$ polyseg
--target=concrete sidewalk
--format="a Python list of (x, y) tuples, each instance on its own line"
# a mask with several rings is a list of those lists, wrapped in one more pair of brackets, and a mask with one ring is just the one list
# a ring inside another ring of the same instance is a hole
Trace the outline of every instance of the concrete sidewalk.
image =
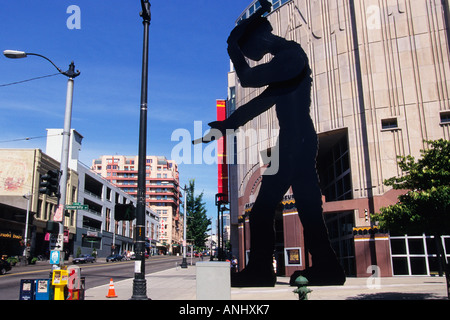
[[(344, 286), (308, 287), (313, 291), (309, 296), (309, 300), (414, 300), (447, 299), (445, 277), (425, 277), (399, 277), (370, 279), (364, 278), (348, 278)], [(196, 265), (183, 269), (179, 267), (147, 275), (147, 297), (153, 300), (196, 300)], [(279, 277), (276, 286), (272, 288), (231, 288), (231, 300), (297, 300), (298, 296), (292, 292), (296, 288), (289, 286), (289, 277)], [(85, 295), (85, 300), (129, 300), (132, 295), (132, 285), (133, 279), (122, 280), (114, 283), (114, 288), (117, 298), (105, 298), (109, 291), (109, 282), (104, 285), (86, 290)]]

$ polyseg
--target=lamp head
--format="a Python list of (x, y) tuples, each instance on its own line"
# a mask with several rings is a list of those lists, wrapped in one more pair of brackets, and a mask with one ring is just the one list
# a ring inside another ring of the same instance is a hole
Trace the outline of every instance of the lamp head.
[(23, 58), (27, 57), (27, 56), (26, 52), (14, 50), (4, 50), (3, 53), (7, 58), (11, 58), (14, 59), (19, 58)]

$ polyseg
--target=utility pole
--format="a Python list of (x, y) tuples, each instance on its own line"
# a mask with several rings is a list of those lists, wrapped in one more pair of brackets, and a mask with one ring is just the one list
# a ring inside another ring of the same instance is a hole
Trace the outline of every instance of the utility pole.
[[(51, 63), (58, 71), (61, 74), (68, 77), (64, 123), (63, 134), (63, 142), (62, 146), (60, 168), (59, 172), (55, 174), (58, 180), (54, 186), (58, 189), (58, 182), (60, 190), (53, 190), (49, 195), (54, 194), (58, 199), (57, 210), (51, 219), (59, 225), (58, 240), (62, 240), (64, 236), (64, 207), (66, 203), (67, 185), (68, 172), (69, 150), (71, 125), (72, 109), (73, 101), (74, 79), (80, 75), (79, 70), (75, 71), (75, 66), (73, 60), (70, 64), (68, 70), (64, 72), (50, 59), (40, 54), (14, 50), (6, 50), (2, 53), (7, 57), (12, 59), (25, 58), (30, 55), (40, 57)], [(59, 251), (60, 256), (58, 268), (61, 268), (64, 262), (62, 253), (63, 249), (63, 245), (57, 247), (55, 251)], [(56, 177), (48, 177), (54, 179)], [(53, 268), (57, 268), (55, 264)], [(57, 242), (63, 243), (62, 241)]]

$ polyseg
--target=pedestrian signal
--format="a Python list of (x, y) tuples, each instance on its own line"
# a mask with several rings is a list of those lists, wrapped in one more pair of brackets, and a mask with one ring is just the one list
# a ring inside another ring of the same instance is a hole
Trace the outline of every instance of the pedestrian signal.
[(131, 221), (135, 219), (136, 215), (136, 208), (132, 205), (134, 204), (116, 204), (115, 207), (115, 212), (114, 216), (116, 221)]

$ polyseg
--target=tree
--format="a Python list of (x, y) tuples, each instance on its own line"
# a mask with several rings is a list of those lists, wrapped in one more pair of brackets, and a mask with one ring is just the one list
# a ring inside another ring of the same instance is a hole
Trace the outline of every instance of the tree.
[(421, 150), (421, 159), (416, 161), (413, 156), (399, 157), (398, 165), (405, 175), (398, 177), (393, 177), (384, 181), (384, 184), (399, 190), (410, 190), (398, 197), (399, 203), (380, 209), (380, 213), (375, 214), (371, 217), (379, 223), (380, 227), (395, 233), (406, 234), (428, 233), (435, 236), (439, 259), (441, 263), (441, 267), (445, 266), (447, 282), (447, 291), (450, 299), (450, 267), (445, 258), (445, 254), (440, 239), (442, 235), (450, 233), (450, 141), (441, 139), (434, 141), (426, 141), (429, 149)]
[(190, 180), (189, 185), (187, 189), (187, 196), (185, 200), (187, 203), (187, 239), (192, 239), (194, 244), (194, 250), (201, 250), (205, 248), (205, 243), (208, 236), (209, 227), (211, 224), (211, 220), (207, 218), (205, 206), (205, 202), (203, 200), (203, 192), (199, 195), (195, 197), (195, 180)]
[(384, 184), (398, 190), (410, 190), (399, 197), (399, 202), (394, 205), (380, 209), (380, 213), (374, 215), (375, 220), (379, 221), (381, 227), (397, 233), (421, 233), (438, 234), (442, 235), (450, 232), (450, 142), (444, 139), (433, 141), (427, 141), (429, 149), (421, 150), (421, 159), (416, 161), (413, 156), (399, 157), (398, 165), (405, 175), (398, 177), (393, 177), (384, 181)]

